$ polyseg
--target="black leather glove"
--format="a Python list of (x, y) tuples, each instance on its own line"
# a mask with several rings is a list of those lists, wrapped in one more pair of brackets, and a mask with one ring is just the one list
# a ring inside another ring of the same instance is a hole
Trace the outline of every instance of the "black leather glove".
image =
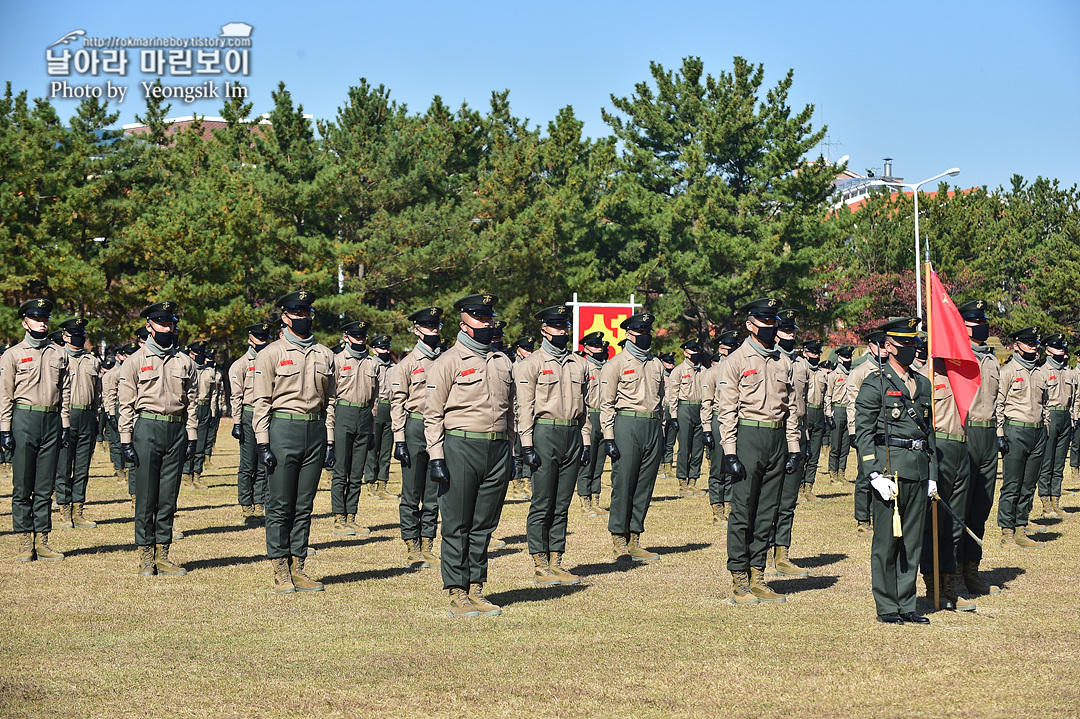
[(118, 416), (114, 414), (108, 414), (107, 417), (108, 421), (112, 427), (114, 432), (118, 432)]
[(411, 468), (411, 457), (406, 442), (396, 442), (393, 453), (393, 457), (401, 463), (405, 468)]
[(323, 465), (327, 469), (332, 469), (336, 461), (336, 456), (333, 443), (327, 442)]
[(796, 474), (799, 470), (803, 456), (801, 452), (788, 452), (787, 459), (785, 465), (785, 474)]
[(1009, 443), (1006, 437), (1000, 436), (997, 438), (999, 454), (1003, 457), (1009, 453)]
[(523, 463), (535, 471), (541, 467), (542, 463), (541, 459), (533, 447), (523, 447), (522, 454), (522, 459)]
[(139, 467), (139, 459), (132, 443), (120, 443), (120, 452), (123, 460), (128, 463), (132, 464), (135, 467)]
[(450, 478), (445, 459), (432, 459), (429, 463), (429, 478), (439, 484), (449, 484)]
[(66, 427), (62, 429), (60, 444), (64, 448), (69, 448), (72, 442), (72, 436), (71, 432), (70, 427)]
[(257, 444), (257, 453), (259, 462), (270, 470), (273, 470), (277, 464), (277, 460), (270, 448), (269, 444)]
[(668, 429), (673, 432), (678, 433), (679, 429), (679, 424), (677, 418), (671, 417), (668, 422)]
[(186, 443), (185, 452), (185, 460), (190, 461), (194, 459), (196, 454), (197, 440), (193, 439), (189, 439)]
[(825, 420), (825, 425), (828, 430), (835, 430), (836, 426), (835, 418), (826, 415)]
[(240, 444), (244, 444), (244, 434), (242, 426), (239, 422), (235, 422), (232, 429), (231, 434), (233, 438), (237, 439)]
[(746, 475), (746, 470), (736, 455), (732, 454), (725, 454), (723, 460), (723, 471), (730, 476), (736, 479), (743, 479)]
[(614, 440), (604, 440), (605, 446), (605, 454), (614, 461), (618, 461), (621, 456), (620, 452)]
[(12, 431), (2, 431), (0, 434), (0, 448), (7, 451), (13, 451), (16, 447)]
[(1074, 438), (1077, 428), (1077, 422), (1073, 421), (1070, 426), (1069, 434), (1070, 442)]
[(811, 446), (809, 442), (807, 442), (804, 447), (804, 455), (807, 460), (812, 457), (812, 450)]
[(583, 446), (581, 454), (579, 458), (579, 464), (582, 468), (588, 466), (591, 460), (591, 446), (587, 445)]
[(852, 448), (856, 448), (856, 435), (854, 434), (850, 434), (848, 438), (849, 442), (849, 446)]
[(711, 450), (715, 448), (715, 443), (712, 431), (707, 431), (703, 433), (703, 441), (705, 446)]

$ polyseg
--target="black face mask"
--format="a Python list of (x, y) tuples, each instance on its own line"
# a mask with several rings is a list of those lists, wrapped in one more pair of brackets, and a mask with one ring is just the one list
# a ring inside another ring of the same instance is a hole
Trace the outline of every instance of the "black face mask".
[(592, 351), (590, 353), (593, 358), (599, 361), (603, 361), (607, 360), (608, 354), (606, 347), (605, 349)]
[(482, 345), (491, 345), (494, 335), (494, 327), (470, 327), (471, 337), (477, 342)]
[(705, 353), (697, 352), (692, 352), (689, 357), (689, 359), (693, 364), (698, 365), (702, 364), (705, 359), (707, 355)]
[(40, 331), (27, 330), (27, 332), (33, 339), (38, 340), (42, 340), (48, 337), (49, 333), (48, 329)]
[(205, 364), (206, 358), (204, 354), (200, 354), (196, 353), (196, 354), (192, 355), (192, 358), (195, 363), (201, 365)]
[(433, 349), (439, 346), (440, 338), (438, 334), (434, 334), (430, 335), (420, 335), (420, 341), (424, 344)]
[(794, 338), (788, 339), (784, 339), (782, 338), (777, 340), (777, 343), (781, 349), (782, 349), (786, 352), (790, 352), (794, 350), (795, 345), (796, 341)]
[(269, 338), (265, 338), (266, 341), (260, 344), (249, 343), (249, 346), (253, 348), (256, 353), (257, 353), (266, 348), (270, 343)]
[(980, 324), (970, 327), (970, 338), (978, 342), (984, 342), (988, 339), (990, 332), (989, 324), (983, 323), (985, 324)]
[(846, 369), (850, 369), (852, 360), (850, 357), (840, 357), (838, 361), (840, 365)]
[(383, 349), (375, 349), (374, 353), (378, 359), (385, 361), (389, 361), (390, 357), (390, 351)]
[(928, 355), (928, 351), (924, 348), (916, 348), (916, 358), (921, 362), (926, 362)]
[(80, 348), (84, 346), (86, 341), (86, 334), (73, 334), (69, 333), (70, 341), (69, 339), (69, 344)]
[(896, 356), (895, 354), (896, 360), (901, 366), (908, 367), (914, 362), (916, 353), (916, 348), (912, 346), (910, 347), (897, 347)]
[(647, 350), (651, 347), (652, 337), (650, 334), (641, 334), (633, 337), (632, 342), (640, 349)]
[(347, 340), (353, 351), (358, 352), (362, 352), (367, 350), (366, 339), (357, 340), (351, 337), (352, 336), (347, 336)]
[(176, 341), (177, 335), (175, 332), (161, 332), (151, 331), (151, 335), (155, 343), (163, 349), (167, 349), (173, 346)]
[(312, 332), (313, 318), (307, 317), (308, 318), (291, 319), (292, 324), (291, 331), (299, 338), (303, 339), (309, 337)]
[(549, 343), (558, 349), (563, 350), (567, 347), (569, 339), (569, 335), (553, 335), (547, 339)]
[(769, 327), (757, 326), (755, 335), (758, 341), (763, 347), (770, 348), (775, 344), (776, 341), (777, 327)]
[(820, 356), (817, 357), (805, 356), (805, 358), (810, 365), (815, 367), (818, 366), (820, 360)]
[(1034, 362), (1037, 357), (1037, 352), (1018, 352), (1018, 353), (1023, 360), (1030, 362)]

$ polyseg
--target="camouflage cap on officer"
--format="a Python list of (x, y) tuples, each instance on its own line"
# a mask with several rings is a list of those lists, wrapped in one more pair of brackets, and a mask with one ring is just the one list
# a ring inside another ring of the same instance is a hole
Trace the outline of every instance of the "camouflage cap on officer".
[(67, 331), (69, 335), (85, 335), (88, 321), (85, 317), (74, 317), (64, 321), (60, 325), (60, 329)]
[(454, 310), (462, 313), (466, 313), (478, 317), (496, 317), (495, 308), (498, 302), (498, 297), (492, 294), (486, 293), (468, 295), (457, 300), (453, 306)]
[(798, 310), (790, 309), (784, 309), (777, 312), (778, 322), (778, 328), (780, 329), (793, 331), (799, 329), (796, 320), (799, 314)]
[(681, 344), (680, 348), (684, 350), (688, 350), (692, 352), (699, 352), (703, 350), (701, 345), (697, 339), (691, 339)]
[(595, 331), (586, 334), (582, 337), (579, 343), (580, 345), (597, 346), (602, 346), (606, 343), (605, 334), (601, 331)]
[(312, 304), (315, 300), (316, 296), (313, 292), (306, 290), (299, 290), (287, 294), (278, 299), (275, 304), (277, 308), (299, 312), (306, 312), (312, 310)]
[(566, 326), (570, 324), (572, 317), (571, 309), (566, 305), (559, 305), (545, 308), (541, 310), (534, 315), (535, 319), (539, 320), (543, 323), (551, 326), (560, 325)]
[(633, 330), (641, 332), (651, 332), (653, 323), (656, 317), (651, 313), (647, 312), (642, 312), (631, 315), (620, 323), (620, 328), (624, 330)]
[(524, 349), (531, 352), (535, 350), (536, 343), (534, 338), (530, 336), (523, 336), (514, 341), (512, 345), (512, 349), (515, 350), (519, 348)]
[(245, 332), (260, 339), (269, 339), (272, 335), (275, 323), (267, 322), (255, 323), (245, 327)]
[(875, 329), (876, 332), (881, 332), (889, 338), (903, 342), (915, 344), (919, 341), (919, 327), (921, 323), (920, 319), (916, 317), (896, 317), (888, 320), (879, 325)]
[(959, 305), (957, 308), (962, 318), (967, 321), (978, 321), (987, 319), (985, 313), (986, 302), (982, 299), (978, 299)]
[(1064, 334), (1056, 333), (1046, 337), (1042, 340), (1042, 344), (1048, 347), (1052, 347), (1060, 349), (1067, 349), (1067, 342)]
[(146, 319), (159, 323), (174, 323), (180, 321), (177, 315), (178, 305), (175, 301), (167, 300), (149, 305), (141, 311), (140, 317)]
[(1009, 338), (1013, 340), (1035, 345), (1039, 344), (1040, 339), (1039, 332), (1037, 327), (1032, 326), (1020, 329), (1010, 333)]
[(46, 298), (36, 298), (25, 301), (19, 305), (19, 317), (29, 317), (37, 319), (46, 319), (50, 318), (54, 305), (53, 301)]
[(418, 310), (408, 315), (407, 319), (411, 321), (415, 324), (422, 325), (436, 326), (442, 323), (441, 319), (443, 311), (440, 307), (433, 306)]
[(356, 337), (367, 337), (370, 326), (370, 322), (363, 320), (358, 320), (345, 323), (340, 326), (339, 329), (346, 334)]
[(392, 346), (392, 338), (388, 335), (383, 334), (375, 336), (369, 343), (370, 347), (389, 350)]
[(719, 335), (719, 344), (730, 347), (737, 347), (741, 344), (741, 340), (737, 331), (733, 330), (727, 330)]
[(776, 319), (780, 304), (778, 299), (771, 297), (767, 297), (751, 301), (743, 305), (738, 311), (739, 314), (744, 314), (757, 317), (764, 319)]

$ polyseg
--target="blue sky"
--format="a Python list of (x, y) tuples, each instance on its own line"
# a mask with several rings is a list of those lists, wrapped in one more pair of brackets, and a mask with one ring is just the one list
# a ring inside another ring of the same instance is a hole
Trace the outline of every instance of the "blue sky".
[[(484, 110), (492, 90), (509, 89), (514, 113), (544, 127), (563, 106), (572, 105), (590, 137), (609, 134), (600, 116), (601, 107), (611, 108), (610, 95), (628, 96), (636, 83), (648, 79), (651, 59), (676, 69), (684, 56), (699, 55), (712, 75), (730, 69), (735, 54), (764, 65), (768, 86), (794, 68), (793, 106), (816, 105), (815, 125), (828, 124), (831, 158), (849, 155), (852, 169), (881, 168), (883, 156), (894, 157), (894, 173), (916, 182), (958, 165), (957, 186), (1008, 185), (1011, 175), (1058, 177), (1065, 186), (1080, 183), (1080, 143), (1073, 134), (1080, 123), (1080, 2), (1037, 0), (1021, 2), (585, 2), (275, 2), (218, 2), (207, 3), (5, 3), (0, 33), (0, 78), (38, 98), (48, 95), (50, 78), (46, 73), (45, 48), (75, 28), (93, 37), (164, 37), (217, 36), (225, 22), (244, 22), (253, 26), (249, 85), (256, 113), (271, 109), (270, 91), (283, 80), (297, 101), (318, 118), (332, 117), (359, 77), (389, 87), (394, 98), (420, 112), (436, 93), (454, 107), (464, 101)], [(128, 76), (110, 78), (129, 87), (119, 122), (131, 122), (143, 105), (139, 87), (138, 50), (129, 50)], [(174, 103), (171, 115), (219, 115), (220, 99)], [(70, 77), (70, 84), (105, 85), (106, 75)], [(54, 100), (62, 117), (70, 116), (76, 101)]]

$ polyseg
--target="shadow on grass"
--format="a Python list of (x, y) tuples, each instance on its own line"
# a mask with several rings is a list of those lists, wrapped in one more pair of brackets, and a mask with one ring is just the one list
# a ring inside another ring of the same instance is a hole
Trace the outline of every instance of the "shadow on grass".
[(768, 583), (773, 590), (782, 594), (796, 594), (804, 592), (828, 589), (837, 584), (839, 577), (834, 575), (826, 575), (824, 576), (814, 576), (803, 578), (770, 579)]
[(194, 529), (184, 530), (185, 537), (186, 536), (224, 534), (226, 533), (241, 532), (251, 529), (262, 528), (255, 525), (238, 525), (229, 525), (213, 526)]
[(335, 540), (319, 543), (310, 543), (311, 546), (319, 550), (367, 545), (382, 542), (392, 541), (391, 537), (379, 537), (369, 536), (340, 540)]
[(419, 568), (397, 567), (392, 568), (365, 570), (350, 572), (318, 578), (324, 585), (342, 584), (372, 580), (387, 579), (407, 574), (423, 571)]
[(808, 569), (821, 567), (836, 563), (847, 559), (849, 555), (841, 553), (824, 553), (811, 557), (801, 558), (797, 560), (797, 564)]
[(221, 557), (200, 560), (184, 561), (180, 562), (183, 567), (189, 571), (196, 570), (210, 569), (231, 566), (254, 564), (259, 562), (268, 561), (265, 554), (257, 555)]
[(192, 512), (204, 510), (209, 510), (235, 507), (238, 505), (231, 503), (224, 503), (226, 504), (210, 505), (201, 505), (188, 507), (186, 506), (181, 506), (177, 508), (177, 513), (188, 512)]
[(526, 535), (523, 534), (513, 535), (500, 538), (509, 545), (519, 543), (525, 543), (527, 539)]
[(94, 546), (67, 550), (68, 549), (61, 549), (65, 555), (66, 558), (126, 551), (134, 552), (137, 548), (133, 541), (130, 543)]
[(583, 577), (588, 577), (630, 571), (642, 566), (647, 563), (637, 562), (633, 561), (628, 558), (623, 560), (586, 564), (581, 564), (569, 568), (572, 572)]
[(570, 595), (586, 589), (586, 585), (580, 584), (576, 585), (560, 585), (544, 588), (525, 588), (496, 593), (485, 597), (490, 601), (501, 606), (506, 606), (530, 602), (544, 601)]
[(646, 544), (645, 547), (651, 551), (661, 555), (683, 553), (701, 550), (710, 547), (710, 543), (688, 543), (681, 545), (672, 546), (650, 547)]
[(86, 507), (110, 505), (115, 504), (129, 504), (130, 500), (128, 497), (123, 499), (106, 500), (88, 501), (85, 503)]
[(519, 553), (520, 549), (515, 548), (508, 546), (493, 550), (489, 549), (487, 555), (489, 559), (495, 559), (510, 555)]
[(400, 523), (386, 523), (384, 524), (374, 525), (370, 525), (369, 528), (372, 532), (383, 531), (396, 530), (400, 528)]
[(822, 500), (826, 500), (838, 498), (848, 497), (852, 494), (841, 491), (839, 492), (834, 491), (827, 493), (819, 493), (815, 495)]
[(999, 586), (1006, 587), (1009, 582), (1026, 573), (1025, 569), (1018, 567), (1006, 567), (986, 568), (984, 565), (979, 572), (984, 578), (989, 580), (988, 583), (994, 584)]
[(1029, 536), (1032, 540), (1040, 542), (1049, 542), (1057, 539), (1061, 537), (1062, 533), (1054, 531), (1049, 531), (1045, 529), (1040, 529)]
[(134, 516), (123, 516), (121, 517), (113, 517), (94, 520), (99, 525), (103, 525), (134, 522)]

